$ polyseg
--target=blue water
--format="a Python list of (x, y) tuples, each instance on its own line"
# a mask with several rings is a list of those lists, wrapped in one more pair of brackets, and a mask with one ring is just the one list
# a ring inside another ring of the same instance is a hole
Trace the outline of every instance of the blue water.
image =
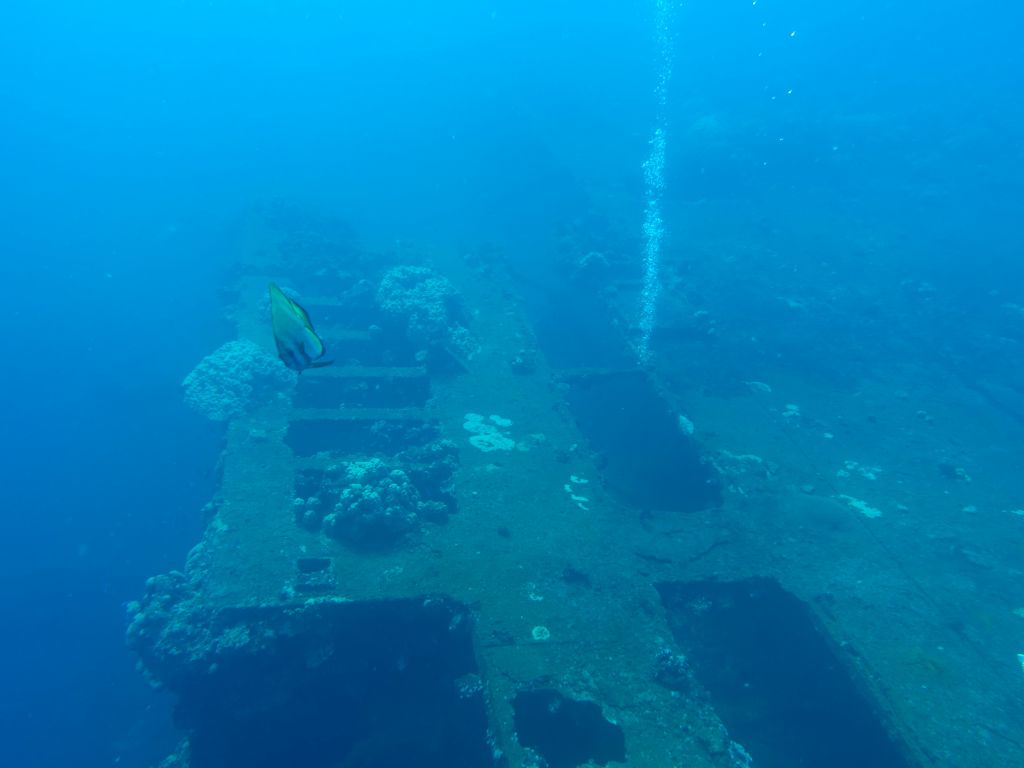
[[(617, 190), (619, 222), (639, 234), (644, 202), (641, 166), (655, 118), (654, 2), (258, 2), (41, 2), (9, 3), (0, 26), (0, 254), (4, 281), (0, 535), (0, 763), (10, 766), (149, 765), (174, 745), (168, 699), (148, 688), (123, 643), (125, 602), (137, 598), (146, 577), (179, 566), (202, 531), (200, 509), (213, 493), (221, 430), (185, 408), (178, 385), (197, 360), (230, 336), (221, 293), (233, 255), (224, 229), (255, 202), (280, 198), (341, 214), (371, 242), (496, 243), (521, 253), (550, 240), (556, 223), (588, 213), (587, 183)], [(972, 6), (946, 1), (824, 3), (807, 0), (690, 0), (672, 11), (672, 75), (667, 94), (666, 211), (678, 202), (710, 201), (760, 216), (766, 229), (792, 228), (816, 209), (841, 212), (900, 237), (905, 249), (867, 259), (885, 270), (840, 264), (841, 278), (868, 292), (901, 274), (937, 287), (952, 314), (984, 321), (995, 303), (1024, 304), (1024, 65), (1020, 36), (1024, 11), (1009, 3)], [(973, 360), (970, 326), (957, 338), (930, 339)], [(683, 223), (668, 220), (670, 242), (684, 243)], [(998, 373), (1001, 359), (976, 359)], [(789, 267), (815, 269), (815, 257)]]

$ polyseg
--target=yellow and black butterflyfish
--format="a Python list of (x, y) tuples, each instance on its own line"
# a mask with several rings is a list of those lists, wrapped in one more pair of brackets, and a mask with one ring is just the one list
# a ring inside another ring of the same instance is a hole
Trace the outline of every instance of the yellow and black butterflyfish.
[(307, 312), (304, 308), (284, 294), (275, 283), (270, 283), (269, 290), (273, 333), (279, 357), (287, 367), (300, 373), (306, 369), (330, 365), (334, 361), (322, 359), (326, 352), (325, 345), (315, 330)]

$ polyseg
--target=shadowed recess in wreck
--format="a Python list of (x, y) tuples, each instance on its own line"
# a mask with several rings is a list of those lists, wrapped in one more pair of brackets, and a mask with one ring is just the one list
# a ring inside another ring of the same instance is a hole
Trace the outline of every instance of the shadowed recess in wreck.
[(783, 768), (825, 766), (836, 768), (908, 768), (906, 759), (883, 723), (875, 705), (819, 629), (809, 607), (771, 579), (757, 578), (733, 582), (664, 583), (657, 585), (674, 636), (700, 685), (707, 690), (731, 737), (748, 751), (758, 768)]
[(326, 601), (299, 611), (281, 609), (238, 611), (221, 618), (220, 636), (208, 646), (187, 649), (199, 660), (169, 676), (168, 685), (179, 697), (175, 720), (190, 735), (192, 768), (268, 768), (286, 765), (325, 768), (368, 766), (395, 768), (492, 764), (482, 686), (476, 671), (469, 616), (460, 605), (442, 597), (353, 603)]
[(594, 702), (573, 700), (552, 689), (532, 689), (518, 692), (513, 701), (517, 734), (521, 745), (534, 749), (545, 761), (550, 768), (571, 768), (588, 763), (600, 765), (626, 761), (625, 737), (620, 727), (606, 719), (602, 714), (600, 706)]

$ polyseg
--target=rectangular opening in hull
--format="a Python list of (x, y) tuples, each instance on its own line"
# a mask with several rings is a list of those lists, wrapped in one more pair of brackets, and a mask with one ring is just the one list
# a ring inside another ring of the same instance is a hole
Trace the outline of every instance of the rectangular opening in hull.
[(429, 381), (425, 370), (413, 368), (381, 368), (345, 367), (338, 365), (300, 377), (294, 398), (295, 405), (300, 408), (323, 408), (346, 407), (374, 408), (423, 407), (430, 395)]
[(288, 765), (322, 768), (361, 766), (390, 768), (493, 765), (482, 686), (476, 670), (468, 613), (461, 605), (442, 598), (367, 603), (330, 604), (291, 616), (285, 611), (246, 618), (237, 629), (227, 629), (237, 647), (230, 653), (221, 653), (206, 673), (179, 684), (176, 720), (189, 734), (192, 768), (275, 768)]
[(404, 339), (393, 336), (384, 339), (379, 331), (359, 330), (344, 326), (335, 326), (325, 323), (317, 323), (317, 330), (324, 341), (327, 349), (326, 359), (334, 360), (337, 365), (400, 366), (413, 366), (417, 364), (415, 358), (417, 348)]
[(285, 441), (298, 456), (311, 456), (323, 452), (371, 455), (377, 451), (395, 452), (414, 446), (421, 445), (437, 437), (438, 431), (437, 426), (414, 416), (404, 419), (392, 414), (381, 413), (379, 418), (370, 412), (366, 417), (317, 418), (294, 420), (289, 424)]
[(720, 505), (720, 491), (711, 471), (702, 461), (696, 442), (680, 428), (678, 415), (672, 413), (643, 373), (626, 371), (614, 373), (595, 373), (565, 378), (569, 385), (568, 402), (576, 421), (594, 449), (600, 453), (603, 478), (608, 489), (628, 505), (642, 509), (664, 511), (694, 511)]
[(617, 325), (604, 298), (565, 286), (559, 290), (549, 288), (557, 279), (542, 289), (532, 282), (523, 284), (527, 310), (534, 316), (537, 341), (546, 358), (568, 386), (567, 401), (579, 427), (600, 457), (603, 479), (609, 490), (628, 506), (650, 511), (697, 511), (721, 504), (720, 492), (713, 473), (702, 463), (698, 444), (680, 428), (679, 414), (674, 414), (637, 363), (636, 354)]
[(829, 767), (834, 768), (906, 768), (910, 765), (903, 751), (882, 722), (879, 712), (819, 626), (808, 606), (770, 579), (752, 579), (735, 582), (664, 583), (657, 586), (674, 636), (696, 680), (708, 693), (731, 738), (743, 746), (759, 768)]

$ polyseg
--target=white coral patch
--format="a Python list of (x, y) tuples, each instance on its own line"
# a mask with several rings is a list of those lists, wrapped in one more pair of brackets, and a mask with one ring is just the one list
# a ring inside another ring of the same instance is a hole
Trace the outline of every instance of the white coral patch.
[(866, 502), (851, 496), (841, 494), (837, 497), (843, 500), (852, 508), (869, 518), (879, 518), (882, 514), (881, 510), (871, 506)]
[(588, 480), (572, 475), (570, 475), (570, 482), (563, 485), (564, 490), (574, 504), (583, 511), (589, 511), (589, 505), (590, 501), (588, 497), (576, 493), (574, 486), (588, 483)]
[[(484, 421), (484, 417), (475, 413), (467, 413), (464, 417), (463, 429), (472, 434), (469, 438), (469, 443), (481, 451), (488, 452), (499, 450), (512, 450), (516, 448), (516, 443), (500, 426)], [(492, 416), (491, 419), (500, 418)], [(504, 420), (510, 424), (510, 420)]]
[(872, 481), (877, 480), (879, 475), (883, 471), (881, 467), (874, 465), (867, 465), (851, 460), (844, 461), (844, 469), (838, 470), (837, 477), (848, 477), (854, 474), (858, 474), (864, 478)]

